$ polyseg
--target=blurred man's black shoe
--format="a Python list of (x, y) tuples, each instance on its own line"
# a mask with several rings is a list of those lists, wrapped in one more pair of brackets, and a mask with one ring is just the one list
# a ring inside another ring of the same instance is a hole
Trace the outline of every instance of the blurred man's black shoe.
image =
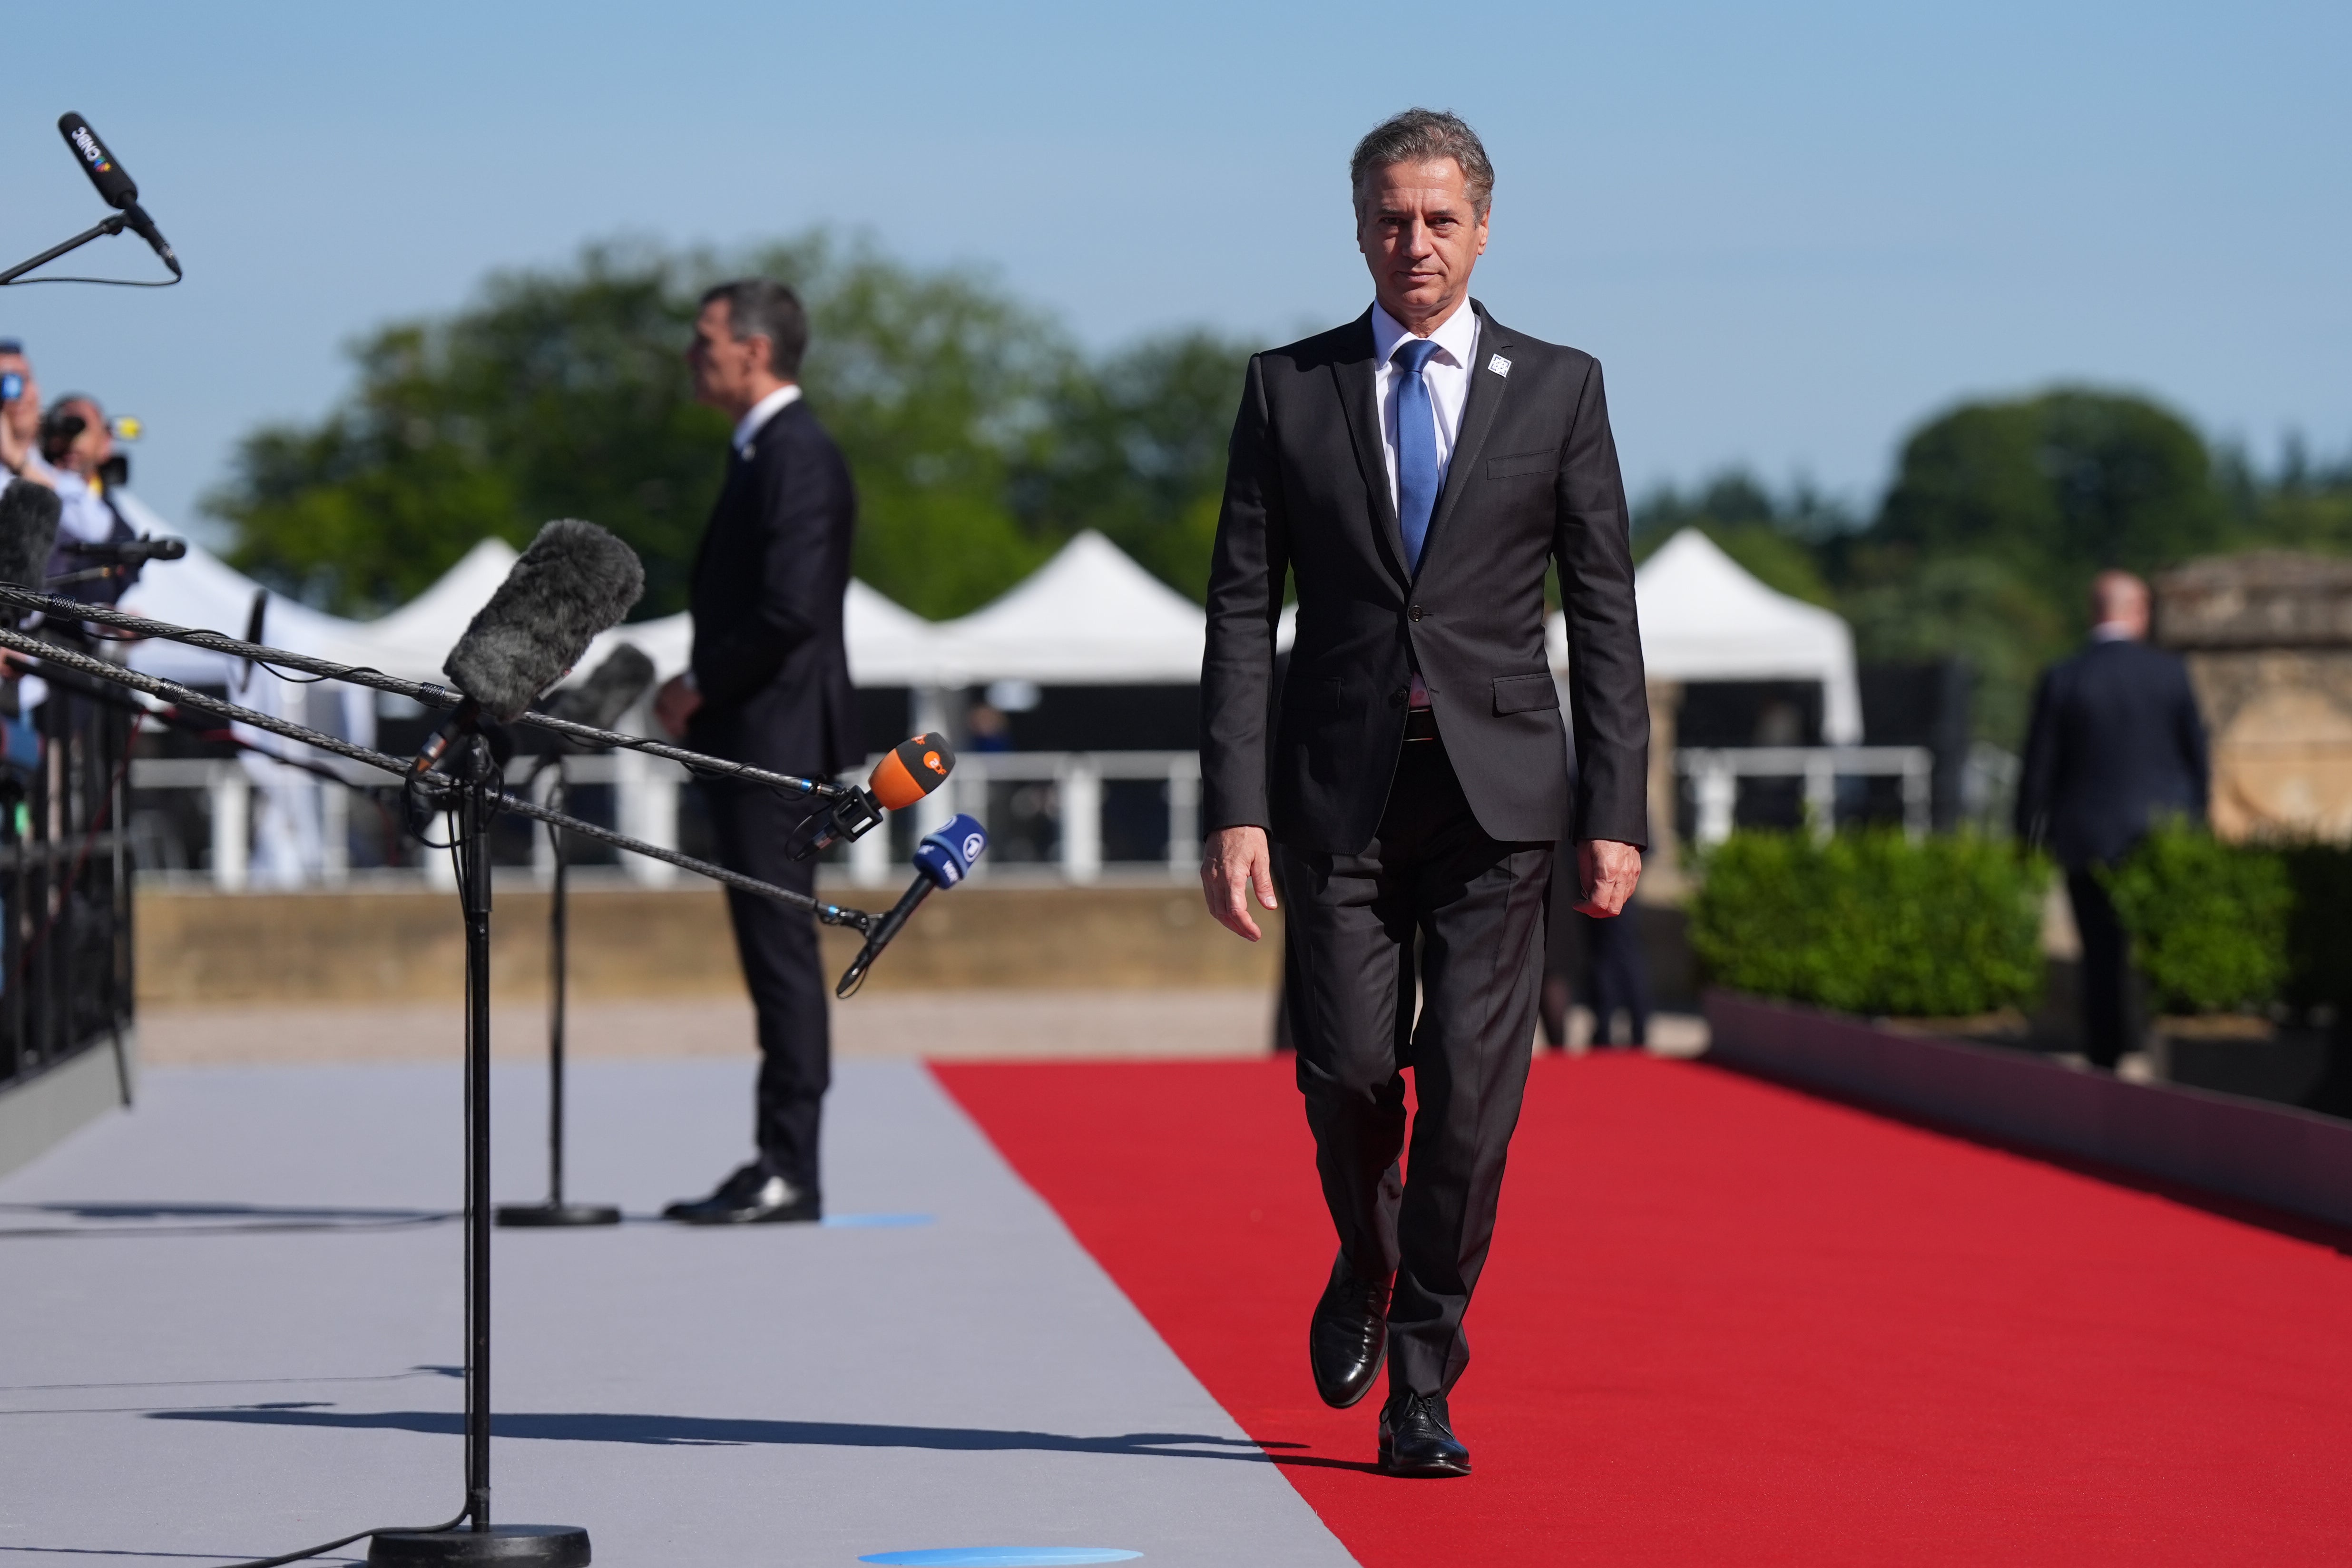
[(1310, 1363), (1318, 1392), (1328, 1405), (1344, 1409), (1358, 1404), (1370, 1389), (1383, 1365), (1387, 1345), (1386, 1312), (1390, 1296), (1390, 1281), (1360, 1279), (1349, 1269), (1343, 1252), (1315, 1310), (1310, 1324)]
[(735, 1172), (708, 1198), (674, 1202), (663, 1211), (666, 1218), (694, 1225), (812, 1222), (821, 1219), (821, 1203), (816, 1194), (799, 1189), (754, 1162)]
[(1472, 1471), (1467, 1449), (1453, 1434), (1444, 1396), (1406, 1393), (1394, 1394), (1380, 1413), (1379, 1459), (1381, 1471), (1393, 1476), (1435, 1478), (1467, 1476)]

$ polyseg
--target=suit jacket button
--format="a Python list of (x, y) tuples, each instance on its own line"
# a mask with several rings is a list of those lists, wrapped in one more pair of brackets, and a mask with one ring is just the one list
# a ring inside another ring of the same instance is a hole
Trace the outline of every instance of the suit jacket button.
[(1409, 610), (1409, 616), (1412, 621), (1418, 623), (1423, 618), (1423, 607), (1416, 604), (1411, 606)]

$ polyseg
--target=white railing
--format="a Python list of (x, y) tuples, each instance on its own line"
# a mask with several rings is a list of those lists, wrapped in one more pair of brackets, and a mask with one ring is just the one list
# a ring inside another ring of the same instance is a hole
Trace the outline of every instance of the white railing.
[[(1076, 883), (1096, 882), (1105, 872), (1102, 827), (1107, 783), (1114, 781), (1162, 781), (1169, 820), (1164, 859), (1148, 864), (1163, 868), (1171, 879), (1190, 880), (1199, 866), (1201, 773), (1198, 754), (1190, 751), (961, 752), (949, 782), (913, 809), (917, 832), (929, 832), (960, 811), (975, 816), (1001, 841), (1007, 825), (992, 819), (992, 785), (1000, 783), (1051, 783), (1055, 790), (1056, 856), (1048, 865), (1064, 879)], [(850, 846), (848, 863), (852, 879), (863, 885), (881, 885), (897, 879), (892, 844), (878, 830)], [(983, 876), (1004, 869), (1004, 856), (993, 855), (981, 861), (975, 873)]]
[(1927, 832), (1931, 823), (1933, 752), (1927, 747), (1823, 747), (1680, 748), (1675, 754), (1675, 771), (1691, 780), (1696, 810), (1694, 837), (1702, 847), (1722, 843), (1733, 831), (1739, 778), (1748, 777), (1801, 778), (1806, 820), (1817, 835), (1828, 836), (1836, 826), (1837, 780), (1842, 777), (1899, 777), (1906, 834), (1916, 839)]
[[(992, 819), (992, 784), (1030, 783), (1053, 784), (1054, 858), (1036, 868), (1070, 882), (1093, 883), (1106, 873), (1103, 826), (1107, 784), (1115, 781), (1159, 781), (1164, 784), (1169, 833), (1163, 859), (1128, 865), (1188, 880), (1198, 871), (1200, 765), (1193, 752), (963, 752), (948, 784), (911, 809), (914, 831), (929, 832), (960, 811), (974, 816), (1001, 841), (1011, 824)], [(139, 759), (133, 765), (130, 784), (134, 791), (196, 790), (207, 797), (210, 881), (222, 889), (242, 889), (252, 879), (256, 776), (235, 759)], [(571, 786), (611, 785), (618, 830), (667, 847), (678, 847), (681, 766), (626, 751), (571, 757), (563, 764)], [(333, 887), (349, 880), (350, 791), (290, 771), (265, 789), (289, 791), (318, 813), (321, 858), (316, 881)], [(845, 869), (855, 883), (882, 887), (903, 879), (894, 834), (879, 829), (848, 846)], [(667, 863), (624, 854), (622, 872), (643, 886), (668, 886), (682, 874)], [(425, 855), (416, 874), (439, 886), (452, 876), (446, 855)], [(532, 835), (534, 870), (551, 876), (551, 849), (544, 834)], [(519, 758), (509, 767), (509, 779), (519, 786), (530, 773), (531, 759)], [(982, 859), (979, 875), (1003, 874), (1000, 855)], [(536, 787), (543, 799), (554, 780), (542, 773)]]

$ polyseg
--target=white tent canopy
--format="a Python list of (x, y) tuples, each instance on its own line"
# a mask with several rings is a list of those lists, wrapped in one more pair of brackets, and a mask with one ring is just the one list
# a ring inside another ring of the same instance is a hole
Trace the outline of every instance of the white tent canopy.
[[(164, 622), (244, 637), (259, 584), (193, 542), (184, 560), (150, 564), (121, 602), (123, 610)], [(362, 625), (318, 611), (274, 595), (268, 602), (262, 640), (293, 650), (343, 662), (362, 662), (354, 638)], [(233, 660), (182, 644), (151, 640), (132, 645), (130, 665), (143, 672), (190, 684), (226, 684)], [(173, 529), (125, 492), (117, 498), (128, 521), (143, 532), (167, 535)]]
[[(1851, 629), (1836, 614), (1771, 589), (1749, 574), (1700, 531), (1686, 528), (1671, 538), (1636, 573), (1636, 593), (1645, 667), (1652, 679), (1683, 681), (1819, 681), (1823, 690), (1823, 737), (1832, 744), (1855, 744), (1863, 739), (1862, 712)], [(1554, 615), (1549, 638), (1558, 663), (1564, 654), (1564, 624)]]
[(1202, 608), (1153, 576), (1100, 533), (1090, 530), (1080, 532), (1038, 571), (987, 606), (936, 627), (935, 684), (956, 687), (1013, 678), (1045, 684), (1190, 684), (1199, 680), (1205, 637), (1205, 617)]
[[(936, 630), (932, 625), (854, 577), (847, 587), (844, 608), (844, 633), (852, 681), (861, 687), (918, 686), (930, 683), (934, 677)], [(619, 643), (632, 644), (654, 661), (657, 679), (665, 679), (686, 669), (692, 648), (691, 616), (682, 612), (653, 620), (625, 624), (600, 635), (581, 661), (581, 672), (592, 669)]]
[[(484, 539), (416, 598), (374, 621), (350, 621), (273, 595), (268, 601), (262, 640), (273, 646), (419, 681), (446, 681), (441, 667), (450, 648), (508, 574), (519, 552), (501, 540)], [(243, 637), (259, 584), (193, 543), (184, 561), (151, 565), (122, 600), (125, 610), (166, 622)], [(919, 685), (936, 676), (935, 627), (861, 582), (851, 581), (845, 605), (845, 633), (854, 680), (867, 686)], [(578, 669), (583, 675), (620, 642), (631, 642), (649, 656), (664, 679), (686, 668), (691, 643), (690, 617), (682, 614), (614, 627), (596, 638)], [(234, 660), (178, 644), (151, 639), (134, 646), (131, 661), (139, 670), (193, 684), (224, 684)], [(169, 533), (170, 526), (125, 495), (124, 512), (144, 532)]]

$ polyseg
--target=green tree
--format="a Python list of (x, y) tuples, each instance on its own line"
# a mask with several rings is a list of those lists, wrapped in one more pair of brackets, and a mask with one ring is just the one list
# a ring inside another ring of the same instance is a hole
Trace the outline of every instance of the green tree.
[(2333, 554), (2352, 553), (2352, 457), (2327, 467), (2314, 465), (2301, 437), (2290, 437), (2275, 471), (2264, 476), (2240, 447), (2224, 448), (2216, 458), (2217, 478), (2231, 515), (2233, 531), (2249, 544)]
[(1786, 499), (1776, 497), (1749, 473), (1737, 468), (1723, 470), (1695, 491), (1685, 493), (1667, 485), (1646, 496), (1634, 512), (1634, 554), (1639, 562), (1685, 528), (1698, 528), (1745, 570), (1771, 588), (1813, 604), (1836, 607), (1837, 595), (1823, 573), (1820, 556), (1822, 541), (1853, 527), (1851, 518), (1809, 488), (1798, 486)]
[(2021, 743), (2032, 687), (2041, 668), (2069, 652), (2087, 626), (2087, 585), (2096, 571), (2114, 566), (2150, 574), (2229, 543), (2231, 516), (2202, 438), (2181, 418), (2144, 397), (2066, 387), (2024, 398), (1963, 405), (1923, 425), (1904, 442), (1895, 479), (1869, 529), (1833, 543), (1827, 566), (1865, 660), (1965, 656), (1978, 671), (1977, 731), (2011, 749)]
[(1017, 504), (1037, 531), (1063, 537), (1083, 527), (1097, 527), (1166, 581), (1196, 599), (1203, 600), (1224, 476), (1226, 447), (1249, 351), (1244, 345), (1198, 330), (1155, 338), (1066, 377), (1050, 407), (1051, 440), (1016, 484)]
[(2229, 523), (2209, 454), (2199, 434), (2179, 416), (2143, 397), (2066, 387), (2022, 400), (1963, 405), (1927, 424), (1905, 442), (1896, 479), (1871, 531), (1874, 542), (1916, 552), (1920, 558), (1969, 553), (1999, 560), (2062, 595), (2081, 598), (2093, 574), (2106, 566), (2151, 573), (2221, 546)]
[(244, 441), (230, 481), (205, 502), (234, 529), (233, 562), (280, 587), (346, 612), (375, 611), (414, 595), (485, 534), (522, 542), (549, 516), (585, 516), (619, 532), (646, 561), (646, 616), (683, 607), (695, 544), (723, 474), (725, 420), (693, 403), (681, 353), (701, 289), (719, 278), (758, 271), (795, 284), (810, 308), (813, 343), (803, 377), (810, 401), (841, 441), (861, 487), (857, 569), (884, 592), (932, 616), (961, 613), (1018, 581), (1052, 546), (1019, 521), (1009, 502), (1013, 473), (1041, 459), (1049, 404), (1075, 362), (1055, 329), (983, 278), (956, 270), (923, 272), (813, 236), (730, 259), (629, 245), (591, 245), (570, 268), (495, 275), (470, 307), (444, 318), (387, 325), (354, 347), (355, 388), (315, 426), (268, 426)]

